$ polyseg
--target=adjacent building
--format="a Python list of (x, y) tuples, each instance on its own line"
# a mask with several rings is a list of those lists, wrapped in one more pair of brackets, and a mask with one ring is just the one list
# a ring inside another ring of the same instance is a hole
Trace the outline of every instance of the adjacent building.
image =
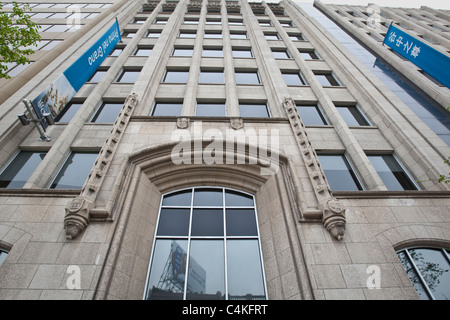
[[(449, 295), (450, 187), (439, 178), (449, 173), (450, 139), (450, 89), (381, 43), (391, 23), (449, 57), (449, 12), (425, 7), (414, 9), (324, 5), (321, 1), (305, 5), (288, 0), (269, 2), (191, 0), (55, 2), (31, 1), (31, 18), (42, 25), (42, 39), (28, 67), (10, 66), (11, 79), (0, 81), (0, 299), (211, 299), (280, 300), (387, 299), (447, 299)], [(23, 119), (33, 117), (23, 105), (41, 94), (103, 35), (117, 20), (122, 38), (90, 78), (53, 119), (43, 135), (34, 123), (26, 124)]]

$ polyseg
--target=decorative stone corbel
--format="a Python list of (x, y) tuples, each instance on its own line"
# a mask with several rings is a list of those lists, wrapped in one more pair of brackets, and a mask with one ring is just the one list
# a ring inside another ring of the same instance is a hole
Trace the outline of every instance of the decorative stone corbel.
[(190, 119), (187, 117), (181, 117), (177, 118), (177, 128), (180, 129), (187, 129), (190, 125)]
[(346, 210), (341, 202), (334, 198), (333, 198), (322, 201), (319, 205), (319, 209), (323, 212), (322, 221), (325, 228), (338, 240), (342, 240), (345, 232), (346, 226), (345, 210)]
[(238, 130), (244, 127), (244, 123), (242, 118), (230, 118), (230, 122), (231, 128), (235, 129), (233, 130)]
[(66, 234), (66, 239), (71, 240), (75, 239), (81, 232), (85, 230), (89, 223), (89, 211), (92, 206), (91, 202), (81, 197), (78, 197), (69, 202), (65, 209), (66, 213), (64, 220), (64, 227)]

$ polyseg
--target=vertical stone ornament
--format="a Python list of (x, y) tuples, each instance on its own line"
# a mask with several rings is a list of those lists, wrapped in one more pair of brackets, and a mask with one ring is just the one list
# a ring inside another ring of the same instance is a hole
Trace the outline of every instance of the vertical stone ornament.
[(100, 190), (116, 150), (129, 122), (131, 116), (135, 107), (138, 103), (137, 94), (133, 93), (127, 99), (113, 126), (110, 135), (100, 151), (93, 168), (90, 173), (86, 183), (82, 189), (81, 194), (67, 205), (66, 209), (66, 213), (64, 221), (64, 228), (66, 232), (66, 238), (70, 240), (74, 239), (86, 229), (90, 220), (90, 210), (95, 207), (95, 201)]
[(322, 214), (322, 222), (325, 228), (338, 240), (342, 240), (344, 235), (346, 222), (345, 217), (345, 208), (338, 200), (334, 198), (332, 194), (324, 173), (321, 167), (316, 153), (310, 142), (304, 125), (297, 111), (295, 103), (292, 98), (285, 98), (283, 102), (291, 127), (293, 131), (309, 177), (315, 194), (318, 201), (318, 207)]

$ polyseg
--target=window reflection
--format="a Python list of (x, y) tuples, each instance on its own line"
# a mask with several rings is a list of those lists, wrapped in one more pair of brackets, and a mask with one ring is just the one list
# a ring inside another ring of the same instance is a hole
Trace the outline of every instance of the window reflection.
[(220, 188), (202, 187), (177, 191), (163, 196), (149, 275), (147, 282), (146, 299), (206, 299), (210, 300), (223, 299), (265, 299), (266, 295), (257, 223), (255, 204), (253, 196), (241, 192)]
[(400, 260), (417, 293), (422, 300), (427, 300), (431, 299), (436, 300), (450, 300), (450, 265), (449, 252), (443, 249), (427, 248), (415, 248), (413, 249), (406, 249), (397, 253)]

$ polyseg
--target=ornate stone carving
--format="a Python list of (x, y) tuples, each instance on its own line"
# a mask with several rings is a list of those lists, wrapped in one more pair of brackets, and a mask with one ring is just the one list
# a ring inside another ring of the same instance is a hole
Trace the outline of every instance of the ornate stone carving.
[(346, 223), (345, 216), (345, 209), (342, 204), (338, 200), (334, 198), (332, 194), (324, 173), (321, 167), (316, 153), (310, 142), (304, 125), (296, 109), (295, 102), (290, 98), (286, 98), (283, 102), (291, 127), (296, 137), (297, 143), (302, 155), (304, 163), (309, 175), (310, 180), (318, 202), (318, 207), (322, 214), (322, 222), (325, 228), (338, 240), (342, 240), (344, 235)]
[(190, 119), (187, 117), (181, 117), (177, 118), (177, 128), (180, 129), (187, 129), (190, 125)]
[(343, 239), (346, 227), (345, 209), (341, 202), (334, 198), (331, 198), (326, 201), (322, 202), (319, 207), (323, 213), (322, 222), (324, 226), (338, 241)]
[(66, 239), (70, 240), (74, 239), (79, 236), (80, 233), (85, 230), (89, 223), (89, 210), (92, 206), (92, 203), (82, 198), (78, 197), (73, 200), (67, 205), (66, 210), (66, 214), (64, 220), (64, 228), (66, 232)]
[(89, 211), (94, 207), (94, 203), (103, 183), (115, 152), (124, 133), (134, 109), (138, 102), (137, 94), (134, 93), (129, 95), (111, 130), (110, 136), (106, 141), (98, 156), (93, 168), (86, 183), (81, 192), (80, 196), (69, 203), (66, 208), (66, 213), (64, 221), (64, 227), (67, 239), (75, 239), (88, 226), (90, 219)]
[(242, 118), (231, 118), (230, 121), (231, 128), (235, 129), (233, 130), (238, 130), (244, 127), (244, 123)]

